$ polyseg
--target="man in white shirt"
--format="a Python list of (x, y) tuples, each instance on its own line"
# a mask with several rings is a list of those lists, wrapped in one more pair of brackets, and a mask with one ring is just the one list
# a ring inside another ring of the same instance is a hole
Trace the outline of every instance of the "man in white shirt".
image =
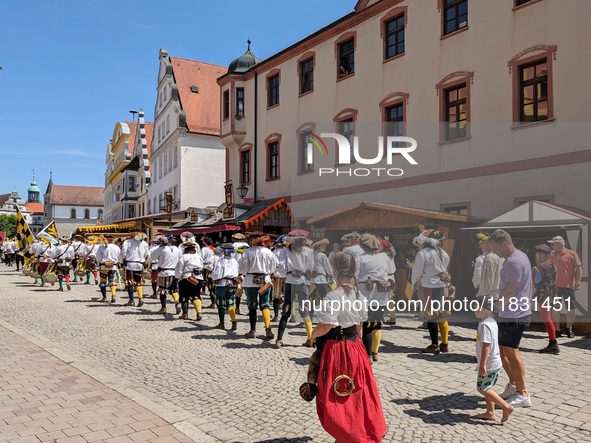
[(74, 252), (74, 258), (72, 261), (72, 269), (74, 272), (74, 277), (73, 282), (77, 282), (77, 276), (76, 271), (78, 264), (79, 260), (84, 258), (83, 254), (84, 250), (84, 237), (81, 235), (74, 235), (72, 239), (71, 246)]
[(65, 278), (66, 282), (67, 290), (70, 291), (71, 287), (69, 283), (69, 277), (70, 265), (74, 257), (74, 251), (69, 243), (69, 238), (63, 236), (60, 240), (61, 244), (55, 248), (51, 256), (57, 266), (57, 273), (59, 286), (58, 291), (63, 292), (63, 281)]
[(220, 247), (223, 252), (223, 257), (218, 260), (212, 272), (212, 279), (215, 284), (215, 292), (216, 300), (220, 322), (215, 328), (225, 330), (225, 326), (224, 322), (226, 308), (232, 320), (232, 330), (236, 330), (237, 326), (234, 302), (234, 296), (238, 282), (239, 268), (239, 264), (234, 256), (236, 251), (231, 243), (223, 243)]
[(275, 270), (278, 264), (277, 258), (269, 249), (265, 247), (265, 242), (270, 238), (262, 232), (249, 233), (250, 247), (239, 259), (239, 273), (245, 276), (242, 285), (246, 292), (249, 312), (250, 330), (246, 335), (246, 338), (256, 338), (257, 308), (261, 309), (266, 332), (266, 337), (270, 339), (274, 337), (270, 327), (270, 320), (269, 301), (272, 289), (271, 276)]
[(180, 301), (177, 291), (177, 280), (175, 274), (176, 267), (181, 256), (180, 250), (175, 246), (170, 244), (168, 238), (161, 236), (156, 239), (160, 246), (150, 254), (150, 261), (157, 264), (158, 268), (158, 283), (160, 294), (161, 309), (156, 313), (161, 314), (167, 314), (166, 306), (167, 292), (171, 295), (175, 303), (176, 315), (181, 313)]
[(203, 248), (201, 250), (201, 255), (203, 260), (204, 266), (203, 271), (204, 281), (204, 285), (202, 289), (203, 296), (205, 293), (205, 286), (207, 286), (209, 293), (211, 303), (207, 308), (212, 309), (216, 307), (215, 300), (215, 294), (212, 287), (211, 272), (213, 271), (214, 259), (215, 254), (214, 253), (213, 243), (211, 239), (207, 237), (203, 237), (202, 240), (203, 244)]
[[(270, 322), (278, 323), (280, 320), (279, 316), (284, 293), (287, 274), (287, 268), (278, 265), (272, 276), (273, 290), (272, 294), (273, 300), (274, 317)], [(289, 235), (282, 235), (277, 238), (273, 252), (279, 261), (283, 249), (289, 245)]]
[(358, 243), (360, 236), (357, 232), (353, 232), (343, 236), (341, 239), (344, 245), (348, 245), (342, 251), (351, 254), (355, 258), (361, 255), (365, 252), (359, 245)]
[(84, 268), (86, 272), (86, 280), (85, 284), (90, 284), (90, 276), (92, 272), (94, 280), (95, 285), (99, 283), (97, 276), (97, 262), (96, 258), (99, 247), (95, 237), (91, 235), (86, 238), (86, 243), (83, 248), (81, 256), (84, 261)]
[(115, 303), (116, 299), (116, 290), (115, 277), (117, 274), (117, 267), (120, 250), (119, 246), (113, 245), (113, 236), (105, 236), (101, 239), (103, 243), (98, 249), (96, 257), (96, 260), (99, 265), (99, 276), (100, 280), (99, 287), (103, 297), (101, 302), (107, 302), (106, 293), (107, 286), (110, 286), (111, 296), (112, 294), (111, 303)]
[(290, 244), (288, 248), (283, 249), (280, 255), (279, 266), (284, 267), (287, 272), (284, 300), (282, 308), (282, 315), (279, 323), (277, 339), (275, 346), (278, 350), (283, 344), (282, 338), (285, 331), (288, 319), (291, 314), (293, 303), (297, 301), (299, 305), (299, 312), (303, 320), (306, 331), (307, 339), (303, 346), (310, 347), (310, 338), (313, 329), (308, 306), (310, 303), (308, 289), (314, 266), (314, 257), (312, 249), (307, 246), (307, 238), (304, 236), (296, 236), (291, 238)]
[(51, 255), (53, 251), (53, 247), (51, 243), (43, 240), (40, 245), (35, 252), (35, 256), (39, 262), (39, 271), (41, 282), (41, 287), (45, 287), (45, 281), (44, 276), (51, 261)]
[[(246, 241), (246, 237), (241, 233), (236, 233), (232, 235), (233, 247), (236, 251), (236, 255), (237, 261), (240, 257), (249, 247)], [(239, 282), (236, 292), (235, 296), (236, 314), (239, 315), (241, 314), (240, 309), (241, 300), (244, 290), (241, 284)]]
[(143, 306), (143, 288), (144, 280), (142, 271), (148, 254), (148, 246), (145, 240), (148, 237), (141, 231), (132, 232), (132, 237), (124, 242), (119, 255), (119, 262), (125, 266), (126, 270), (126, 274), (125, 279), (129, 297), (129, 302), (124, 306), (135, 306), (134, 297), (134, 287), (138, 294), (138, 307)]
[(332, 278), (332, 266), (325, 252), (330, 242), (326, 237), (312, 244), (314, 262), (314, 266), (312, 270), (312, 276), (310, 281), (314, 286), (310, 295), (310, 298), (312, 302), (312, 310), (310, 313), (310, 318), (313, 319), (314, 305), (319, 306), (322, 301), (330, 290), (328, 281)]

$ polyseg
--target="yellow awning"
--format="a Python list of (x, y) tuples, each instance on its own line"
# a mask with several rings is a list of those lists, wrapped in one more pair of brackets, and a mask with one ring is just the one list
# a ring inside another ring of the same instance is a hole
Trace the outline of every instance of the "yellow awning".
[(96, 232), (109, 231), (119, 229), (135, 228), (137, 222), (133, 221), (128, 222), (124, 222), (119, 224), (105, 225), (89, 226), (79, 227), (77, 230), (81, 232), (86, 232), (88, 233), (92, 232)]

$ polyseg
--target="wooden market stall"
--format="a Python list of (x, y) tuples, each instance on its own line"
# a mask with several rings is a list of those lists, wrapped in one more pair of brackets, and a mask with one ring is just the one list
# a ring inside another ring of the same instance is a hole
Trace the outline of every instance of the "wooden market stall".
[(340, 242), (341, 236), (356, 230), (360, 234), (367, 232), (377, 235), (391, 242), (396, 250), (397, 279), (397, 298), (404, 299), (407, 274), (405, 255), (412, 246), (412, 239), (421, 233), (420, 228), (441, 230), (446, 238), (440, 245), (451, 257), (449, 271), (460, 298), (464, 296), (472, 297), (474, 293), (472, 282), (472, 262), (477, 255), (470, 238), (460, 235), (460, 228), (475, 226), (487, 221), (483, 218), (405, 207), (367, 202), (357, 204), (307, 221), (309, 227), (323, 230), (323, 235), (332, 242)]

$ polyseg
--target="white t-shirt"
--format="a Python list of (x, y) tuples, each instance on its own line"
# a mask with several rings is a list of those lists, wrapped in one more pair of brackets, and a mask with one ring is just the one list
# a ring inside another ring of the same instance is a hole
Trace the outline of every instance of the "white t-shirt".
[(477, 362), (477, 370), (480, 366), (481, 353), (484, 343), (491, 343), (488, 359), (487, 357), (486, 368), (487, 372), (496, 371), (502, 367), (502, 362), (498, 342), (498, 326), (495, 320), (491, 317), (481, 321), (478, 326), (478, 330), (476, 346)]

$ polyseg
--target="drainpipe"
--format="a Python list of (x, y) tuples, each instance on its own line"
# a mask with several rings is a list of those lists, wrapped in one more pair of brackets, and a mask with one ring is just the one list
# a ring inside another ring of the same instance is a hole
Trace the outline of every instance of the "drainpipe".
[(254, 203), (258, 202), (257, 201), (257, 152), (258, 130), (258, 74), (255, 70), (254, 82), (255, 80), (255, 88), (254, 111), (254, 157), (253, 161), (254, 165), (254, 187), (253, 185)]

